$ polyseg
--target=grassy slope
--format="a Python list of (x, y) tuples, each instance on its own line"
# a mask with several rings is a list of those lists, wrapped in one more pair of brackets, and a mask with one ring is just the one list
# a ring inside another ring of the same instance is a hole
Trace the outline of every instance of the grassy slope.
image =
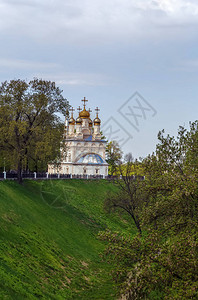
[(115, 299), (115, 288), (109, 274), (111, 266), (102, 261), (100, 254), (104, 248), (104, 244), (97, 237), (98, 232), (107, 228), (124, 232), (132, 232), (131, 225), (125, 220), (120, 220), (118, 216), (105, 214), (103, 210), (103, 201), (106, 194), (115, 189), (113, 185), (105, 181), (56, 180), (52, 181), (25, 181), (23, 187), (12, 181), (0, 182), (0, 236), (1, 240), (0, 247), (0, 299), (94, 299)]

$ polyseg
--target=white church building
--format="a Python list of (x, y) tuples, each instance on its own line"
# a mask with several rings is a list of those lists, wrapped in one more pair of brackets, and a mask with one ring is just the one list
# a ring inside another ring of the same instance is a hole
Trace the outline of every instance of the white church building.
[(99, 109), (96, 107), (96, 116), (94, 120), (90, 119), (90, 114), (91, 110), (86, 110), (86, 103), (87, 101), (84, 96), (83, 103), (84, 109), (78, 108), (79, 113), (76, 119), (74, 117), (74, 110), (72, 106), (70, 119), (66, 118), (65, 125), (64, 142), (66, 151), (62, 155), (62, 159), (58, 169), (53, 164), (48, 165), (48, 173), (51, 174), (57, 173), (64, 174), (70, 174), (71, 176), (78, 175), (96, 176), (100, 176), (104, 177), (108, 175), (108, 165), (105, 159), (106, 142), (102, 137), (100, 131), (101, 121), (98, 116)]

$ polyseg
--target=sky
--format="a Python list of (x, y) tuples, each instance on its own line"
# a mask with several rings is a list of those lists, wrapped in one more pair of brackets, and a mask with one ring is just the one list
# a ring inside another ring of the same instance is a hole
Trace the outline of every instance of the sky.
[(155, 150), (158, 131), (164, 129), (167, 134), (176, 135), (179, 125), (188, 127), (189, 121), (197, 120), (198, 104), (198, 50), (198, 0), (107, 0), (7, 0), (0, 0), (0, 82), (13, 79), (23, 79), (30, 80), (35, 77), (53, 81), (63, 90), (63, 94), (75, 109), (82, 104), (81, 100), (85, 97), (89, 100), (87, 107), (92, 109), (91, 117), (95, 118), (95, 108), (100, 107), (99, 116), (102, 122), (102, 131), (108, 140), (117, 140), (124, 153), (131, 152), (135, 158), (144, 157)]

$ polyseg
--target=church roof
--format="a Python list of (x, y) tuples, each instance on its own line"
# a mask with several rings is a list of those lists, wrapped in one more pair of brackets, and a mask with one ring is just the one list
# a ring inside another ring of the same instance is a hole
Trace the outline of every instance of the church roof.
[(106, 164), (105, 160), (103, 160), (101, 156), (97, 154), (86, 154), (84, 155), (78, 159), (79, 160), (75, 163), (91, 164)]
[(85, 137), (85, 141), (92, 141), (92, 135), (88, 136), (86, 139)]

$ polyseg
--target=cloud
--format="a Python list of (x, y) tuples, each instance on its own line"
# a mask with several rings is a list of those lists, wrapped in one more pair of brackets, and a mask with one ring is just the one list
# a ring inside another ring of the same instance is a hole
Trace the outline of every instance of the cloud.
[(61, 64), (54, 63), (37, 61), (17, 59), (13, 59), (1, 58), (0, 61), (0, 65), (1, 73), (3, 70), (10, 71), (17, 70), (18, 73), (22, 70), (26, 72), (28, 78), (31, 79), (34, 77), (43, 78), (41, 79), (51, 80), (62, 86), (66, 85), (75, 86), (104, 86), (112, 83), (112, 79), (106, 75), (98, 73), (84, 72), (78, 73), (80, 72), (63, 72)]
[(47, 0), (40, 1), (36, 0), (0, 0), (0, 32), (7, 32), (8, 34), (17, 36), (21, 34), (35, 39), (44, 40), (56, 43), (62, 41), (78, 43), (85, 43), (89, 42), (96, 43), (106, 42), (116, 40), (138, 38), (156, 34), (160, 37), (159, 30), (167, 30), (163, 33), (168, 35), (171, 26), (173, 28), (185, 24), (197, 25), (198, 5), (197, 1), (175, 0), (145, 0), (141, 1), (133, 0), (98, 0), (93, 1), (89, 0)]
[(36, 77), (41, 78), (46, 80), (50, 80), (55, 81), (57, 85), (66, 86), (96, 86), (103, 86), (112, 84), (112, 78), (109, 77), (103, 74), (95, 73), (88, 73), (83, 72), (81, 73), (69, 72), (54, 74), (56, 73), (48, 73), (40, 72), (42, 73), (37, 73)]
[(17, 70), (24, 69), (38, 69), (55, 68), (56, 66), (56, 69), (59, 65), (55, 63), (50, 63), (30, 61), (26, 60), (14, 59), (10, 59), (4, 58), (6, 59), (1, 58), (0, 61), (0, 68), (4, 68), (19, 69)]
[(25, 78), (28, 78), (30, 80), (34, 77), (54, 81), (59, 85), (64, 86), (103, 86), (112, 84), (112, 78), (106, 75), (98, 73), (88, 72), (72, 72), (74, 71), (67, 72), (63, 72), (63, 68), (60, 64), (47, 62), (34, 61), (18, 59), (14, 59), (0, 58), (0, 67), (1, 73), (6, 72), (13, 73), (13, 71), (17, 71), (17, 73), (21, 73), (21, 71), (25, 72)]

